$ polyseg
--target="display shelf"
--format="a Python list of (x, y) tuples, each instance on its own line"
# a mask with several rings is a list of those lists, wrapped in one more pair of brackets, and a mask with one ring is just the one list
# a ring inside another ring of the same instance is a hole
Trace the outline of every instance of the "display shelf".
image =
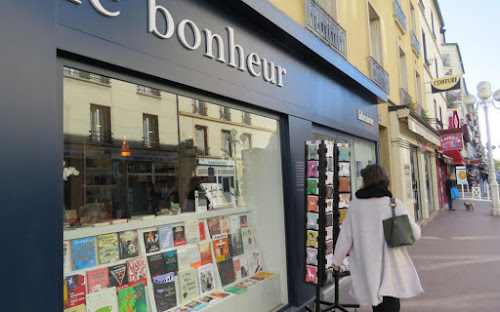
[(216, 209), (203, 212), (189, 212), (176, 215), (159, 215), (150, 220), (130, 220), (126, 223), (109, 225), (97, 227), (92, 226), (77, 228), (66, 228), (64, 231), (64, 240), (71, 240), (79, 238), (95, 236), (105, 234), (150, 227), (168, 224), (173, 224), (185, 222), (194, 218), (200, 219), (204, 219), (217, 216), (238, 214), (251, 212), (251, 209), (244, 207), (235, 207), (237, 208)]

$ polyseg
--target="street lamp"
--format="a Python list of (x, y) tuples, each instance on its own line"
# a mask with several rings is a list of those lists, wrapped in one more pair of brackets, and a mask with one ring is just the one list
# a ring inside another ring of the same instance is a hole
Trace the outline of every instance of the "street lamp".
[(475, 95), (467, 95), (464, 100), (465, 104), (471, 106), (476, 109), (480, 107), (484, 108), (488, 143), (487, 145), (489, 157), (489, 181), (492, 198), (492, 215), (500, 216), (500, 205), (499, 184), (497, 183), (492, 149), (488, 115), (489, 106), (499, 109), (494, 101), (500, 101), (500, 90), (495, 91), (493, 94), (493, 98), (491, 98), (492, 94), (490, 82), (482, 81), (477, 86), (477, 94), (480, 100), (476, 101)]

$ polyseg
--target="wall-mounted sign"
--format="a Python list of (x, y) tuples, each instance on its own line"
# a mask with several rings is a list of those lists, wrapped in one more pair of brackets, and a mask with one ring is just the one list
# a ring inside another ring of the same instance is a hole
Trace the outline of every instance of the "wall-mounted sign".
[(457, 166), (456, 169), (456, 180), (458, 185), (467, 184), (467, 176), (466, 167), (464, 166)]
[(358, 109), (357, 111), (358, 119), (359, 120), (368, 124), (373, 125), (374, 123), (374, 119), (370, 116), (364, 113), (362, 110)]
[[(175, 21), (172, 15), (165, 6), (157, 5), (157, 0), (148, 0), (148, 32), (161, 39), (165, 40), (175, 37), (185, 49), (192, 51), (201, 50), (204, 56), (243, 72), (247, 71), (251, 76), (256, 77), (261, 76), (264, 81), (279, 87), (283, 87), (284, 81), (284, 77), (287, 73), (286, 68), (276, 64), (264, 57), (260, 56), (256, 53), (248, 50), (237, 42), (233, 27), (225, 26), (226, 33), (221, 35), (214, 32), (206, 28), (201, 29), (194, 21), (186, 18), (179, 21)], [(108, 10), (101, 4), (101, 0), (89, 0), (96, 11), (107, 17), (117, 17), (121, 12)], [(78, 5), (82, 4), (81, 0), (67, 0)]]
[(460, 89), (460, 87), (461, 75), (455, 75), (453, 76), (446, 76), (442, 78), (439, 78), (431, 80), (432, 93), (436, 93), (446, 91)]
[(449, 135), (445, 135), (441, 136), (441, 143), (439, 147), (439, 151), (440, 150), (464, 149), (462, 134), (447, 134)]

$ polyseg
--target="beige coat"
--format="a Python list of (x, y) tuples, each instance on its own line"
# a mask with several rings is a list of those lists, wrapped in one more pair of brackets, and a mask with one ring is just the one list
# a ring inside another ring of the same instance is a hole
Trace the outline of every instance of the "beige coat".
[[(333, 261), (338, 267), (350, 250), (349, 262), (352, 280), (352, 289), (351, 294), (362, 305), (377, 305), (382, 301), (382, 296), (389, 296), (397, 298), (408, 298), (413, 297), (423, 292), (417, 273), (405, 247), (390, 248), (385, 242), (382, 221), (392, 216), (389, 197), (357, 199), (351, 201), (336, 244)], [(416, 241), (421, 237), (420, 227), (409, 217)], [(397, 200), (396, 215), (408, 214), (407, 209), (401, 201)]]

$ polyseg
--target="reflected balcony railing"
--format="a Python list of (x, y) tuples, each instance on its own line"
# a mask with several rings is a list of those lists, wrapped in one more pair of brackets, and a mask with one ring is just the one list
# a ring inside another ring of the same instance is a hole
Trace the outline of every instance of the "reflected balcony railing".
[(406, 30), (406, 17), (403, 12), (399, 3), (397, 0), (394, 0), (395, 11), (395, 15), (397, 20), (405, 32)]
[(380, 64), (377, 63), (373, 57), (369, 57), (370, 66), (371, 78), (374, 82), (388, 93), (390, 93), (390, 88), (389, 75)]
[(419, 54), (420, 54), (420, 42), (418, 40), (416, 35), (414, 31), (412, 31), (412, 46), (415, 51)]
[(111, 82), (110, 78), (96, 74), (80, 70), (67, 67), (64, 67), (63, 72), (65, 75), (79, 78), (87, 80), (98, 83), (103, 84), (109, 85)]
[(112, 143), (112, 135), (111, 131), (98, 131), (90, 130), (90, 142), (97, 143)]
[(305, 0), (306, 26), (311, 32), (321, 39), (334, 50), (345, 58), (347, 58), (347, 45), (346, 32), (328, 13), (324, 11), (316, 1), (310, 0)]
[(160, 141), (158, 137), (143, 137), (143, 144), (145, 147), (152, 148), (159, 148), (160, 144)]
[(198, 147), (198, 145), (195, 149), (195, 154), (198, 156), (210, 156), (210, 147)]

